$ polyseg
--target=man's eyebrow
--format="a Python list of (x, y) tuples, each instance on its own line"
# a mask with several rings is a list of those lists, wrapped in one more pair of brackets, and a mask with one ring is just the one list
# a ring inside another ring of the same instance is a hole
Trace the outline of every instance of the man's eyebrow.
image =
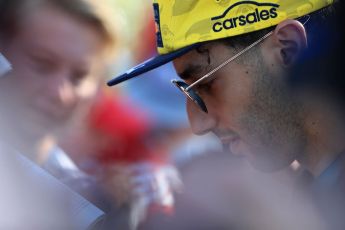
[(178, 73), (181, 79), (186, 80), (193, 78), (199, 77), (200, 76), (201, 78), (202, 69), (203, 69), (201, 65), (189, 65), (180, 73)]
[(37, 58), (38, 57), (43, 58), (47, 58), (55, 60), (58, 59), (58, 55), (54, 52), (50, 50), (43, 47), (30, 46), (32, 47), (25, 49), (25, 52), (30, 56), (33, 58)]

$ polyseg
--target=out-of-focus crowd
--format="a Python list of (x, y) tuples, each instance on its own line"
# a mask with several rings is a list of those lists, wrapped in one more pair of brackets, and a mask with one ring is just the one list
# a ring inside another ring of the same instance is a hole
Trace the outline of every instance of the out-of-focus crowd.
[[(231, 229), (324, 229), (323, 215), (304, 189), (302, 193), (296, 187), (304, 187), (309, 175), (301, 177), (298, 162), (276, 173), (266, 174), (252, 169), (244, 160), (222, 152), (222, 146), (212, 135), (194, 136), (189, 127), (185, 106), (185, 99), (169, 82), (177, 75), (171, 64), (165, 65), (133, 80), (116, 89), (106, 88), (105, 83), (115, 69), (123, 68), (117, 63), (125, 63), (129, 58), (121, 45), (125, 43), (121, 23), (124, 19), (102, 1), (70, 0), (0, 0), (0, 50), (1, 54), (0, 109), (0, 229)], [(136, 64), (156, 54), (155, 27), (150, 5), (146, 3), (140, 20), (138, 36), (131, 48), (131, 63)], [(332, 217), (343, 214), (342, 206)], [(300, 80), (291, 84), (300, 86)], [(339, 57), (331, 53), (329, 58)]]
[[(200, 151), (192, 149), (216, 146), (213, 142), (200, 144), (195, 141), (189, 130), (184, 109), (184, 98), (175, 91), (165, 79), (165, 75), (175, 75), (171, 65), (150, 74), (151, 82), (134, 82), (120, 90), (112, 91), (105, 88), (105, 82), (117, 59), (121, 63), (121, 51), (126, 50), (119, 44), (126, 44), (118, 26), (123, 19), (107, 8), (106, 2), (77, 0), (70, 1), (50, 0), (6, 1), (0, 1), (1, 67), (1, 129), (2, 181), (1, 200), (5, 201), (1, 208), (0, 227), (8, 229), (78, 229), (98, 223), (94, 228), (117, 229), (135, 229), (152, 212), (172, 213), (174, 208), (174, 192), (182, 189), (182, 182), (176, 164), (182, 164)], [(132, 58), (134, 63), (155, 53), (154, 28), (153, 19), (142, 24), (141, 40), (135, 45), (138, 50)], [(144, 86), (137, 90), (133, 89), (138, 85)]]

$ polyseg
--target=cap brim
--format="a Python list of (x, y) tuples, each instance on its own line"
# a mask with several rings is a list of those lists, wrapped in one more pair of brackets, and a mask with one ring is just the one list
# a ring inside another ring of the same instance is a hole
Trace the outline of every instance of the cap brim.
[(167, 54), (159, 55), (148, 60), (132, 68), (123, 74), (118, 76), (111, 80), (107, 82), (108, 87), (109, 86), (113, 86), (130, 79), (140, 75), (144, 73), (154, 69), (165, 64), (186, 53), (196, 48), (201, 45), (198, 43), (183, 48)]

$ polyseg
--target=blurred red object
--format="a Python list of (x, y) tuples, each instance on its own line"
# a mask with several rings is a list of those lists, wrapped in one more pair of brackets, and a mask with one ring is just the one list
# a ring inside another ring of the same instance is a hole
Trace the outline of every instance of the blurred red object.
[(154, 158), (151, 152), (145, 142), (145, 137), (148, 133), (150, 129), (150, 121), (144, 112), (133, 106), (123, 98), (119, 96), (115, 96), (109, 93), (103, 92), (102, 93), (92, 107), (89, 116), (89, 122), (90, 128), (94, 130), (100, 137), (103, 143), (99, 146), (102, 146), (98, 154), (98, 160), (102, 163), (133, 163)]

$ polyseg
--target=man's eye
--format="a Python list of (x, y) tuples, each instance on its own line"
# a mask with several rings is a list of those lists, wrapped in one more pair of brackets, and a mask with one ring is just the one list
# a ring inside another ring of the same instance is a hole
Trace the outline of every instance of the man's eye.
[(86, 78), (87, 74), (85, 73), (75, 73), (75, 74), (71, 76), (70, 81), (75, 85), (80, 85), (82, 81)]
[(211, 93), (212, 87), (214, 82), (214, 78), (213, 80), (211, 80), (205, 83), (199, 85), (196, 90), (197, 90), (197, 92), (201, 94), (204, 93)]

